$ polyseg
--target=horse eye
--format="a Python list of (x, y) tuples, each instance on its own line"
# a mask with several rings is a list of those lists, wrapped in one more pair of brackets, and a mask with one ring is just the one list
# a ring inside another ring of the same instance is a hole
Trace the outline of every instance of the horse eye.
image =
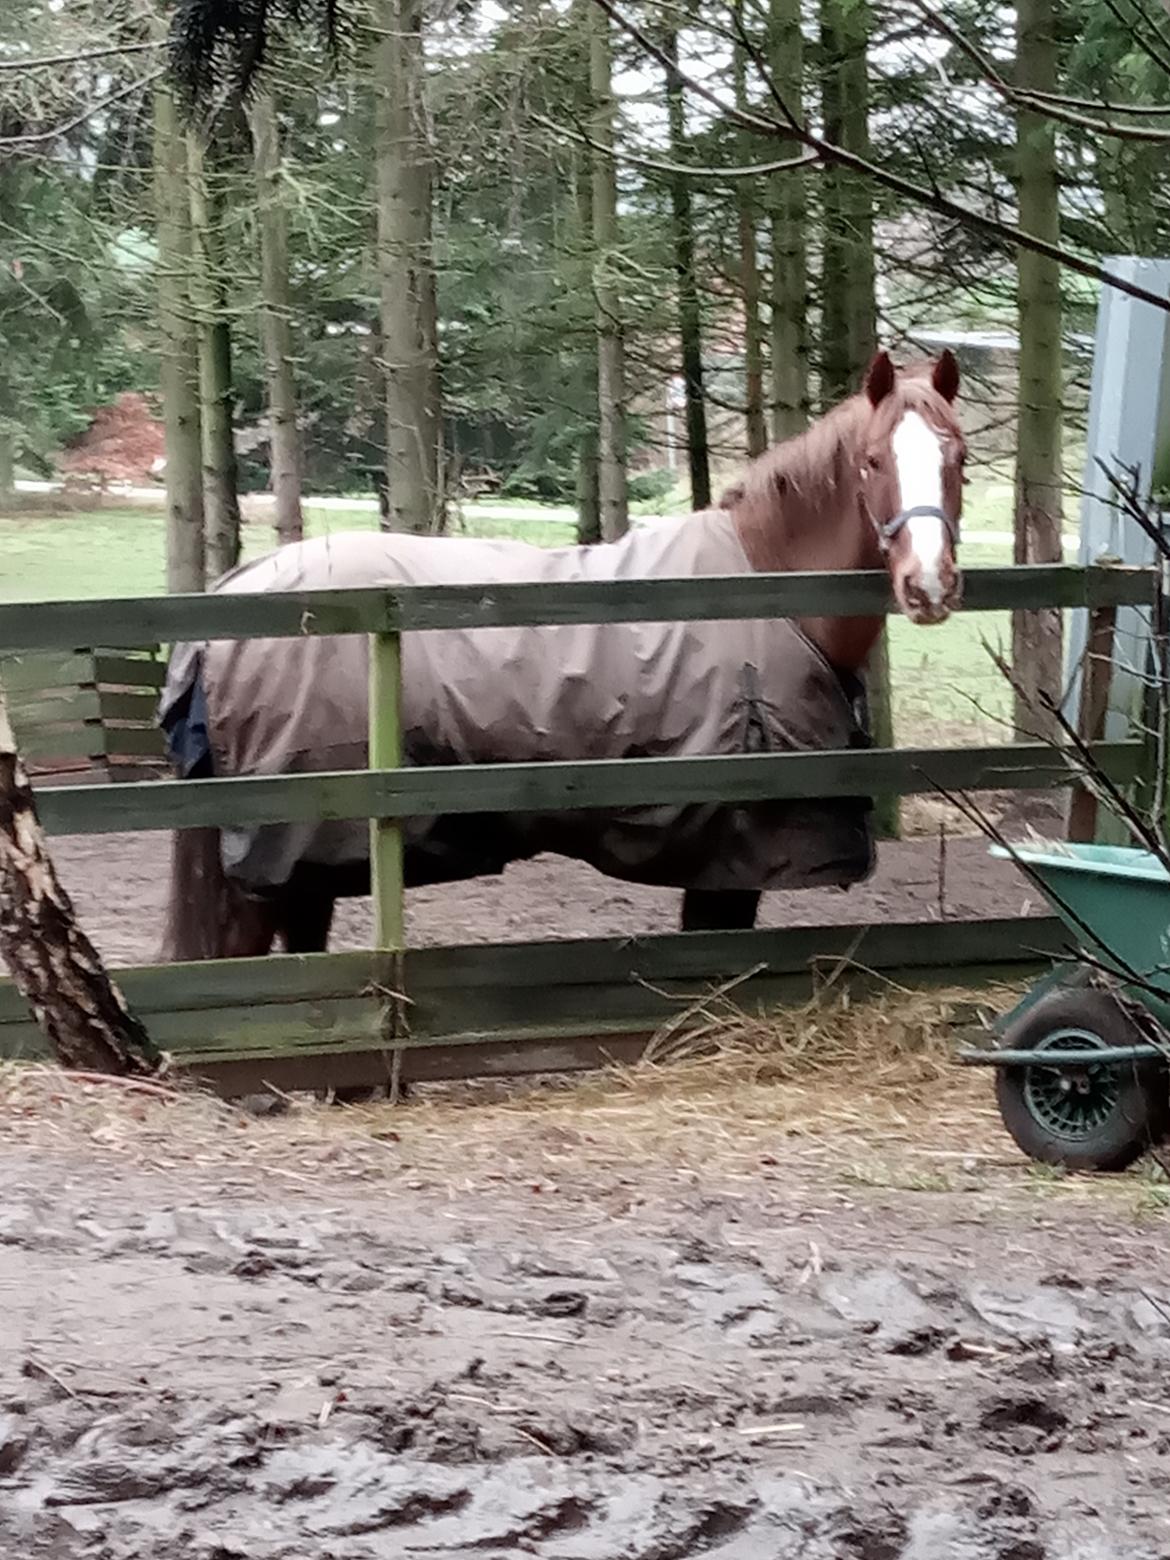
[(870, 469), (877, 471), (881, 469), (882, 465), (882, 461), (880, 456), (876, 454), (870, 454), (867, 458), (867, 463)]

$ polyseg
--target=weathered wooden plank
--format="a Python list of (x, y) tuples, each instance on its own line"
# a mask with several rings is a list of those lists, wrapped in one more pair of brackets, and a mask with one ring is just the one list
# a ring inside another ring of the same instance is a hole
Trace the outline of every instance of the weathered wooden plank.
[[(552, 1035), (655, 1029), (724, 979), (760, 970), (734, 988), (733, 1005), (751, 1013), (807, 998), (827, 974), (857, 990), (893, 971), (899, 981), (922, 986), (977, 983), (993, 970), (999, 978), (1020, 979), (1066, 948), (1068, 933), (1053, 919), (765, 930), (750, 933), (672, 934), (634, 943), (614, 939), (415, 950), (405, 960), (410, 1032), (403, 1042), (409, 1049), (472, 1044), (506, 1034), (514, 1044), (542, 1044)], [(228, 961), (125, 970), (118, 982), (158, 1043), (181, 1059), (262, 1056), (371, 1048), (380, 1040), (394, 960), (365, 952)], [(0, 982), (0, 1057), (45, 1055), (38, 1033), (11, 982)]]
[(30, 654), (0, 654), (0, 676), (11, 699), (26, 691), (38, 691), (52, 688), (73, 689), (93, 679), (93, 658), (85, 651), (49, 651)]
[[(372, 951), (306, 955), (277, 955), (261, 958), (206, 961), (184, 964), (137, 966), (117, 970), (118, 983), (133, 1008), (148, 1017), (154, 1013), (336, 999), (387, 989), (393, 972), (393, 961)], [(23, 1021), (27, 1010), (11, 981), (0, 979), (0, 1025)]]
[(104, 725), (100, 728), (103, 734), (102, 745), (107, 756), (128, 756), (164, 758), (166, 754), (165, 740), (161, 731), (156, 728)]
[[(655, 1029), (632, 1022), (629, 1027), (580, 1024), (556, 1026), (537, 1033), (516, 1026), (506, 1034), (471, 1032), (437, 1038), (426, 1044), (408, 1044), (401, 1052), (400, 1079), (418, 1081), (572, 1071), (636, 1061)], [(319, 1089), (386, 1082), (391, 1068), (386, 1051), (354, 1049), (315, 1055), (310, 1051), (271, 1057), (252, 1056), (188, 1058), (193, 1073), (226, 1095), (247, 1093), (267, 1083), (286, 1089)], [(940, 969), (899, 971), (899, 980), (912, 987), (953, 987), (977, 991), (1007, 980), (1020, 981), (1041, 973), (1043, 965), (971, 965), (951, 972)], [(887, 986), (881, 976), (854, 970), (841, 980), (856, 995)], [(811, 981), (788, 978), (788, 1001), (805, 1002), (811, 993)]]
[[(369, 647), (368, 747), (370, 768), (375, 770), (398, 769), (403, 763), (401, 716), (402, 692), (401, 638), (395, 634), (374, 636)], [(379, 949), (401, 952), (405, 947), (404, 842), (401, 821), (382, 818), (370, 820), (370, 852), (371, 894), (374, 905), (374, 944)]]
[(972, 963), (1006, 962), (1018, 957), (1028, 962), (1065, 951), (1069, 934), (1058, 917), (1010, 918), (972, 921), (910, 922), (655, 935), (641, 938), (563, 940), (418, 948), (407, 953), (406, 976), (411, 994), (464, 988), (479, 990), (494, 985), (517, 989), (596, 984), (635, 976), (651, 983), (692, 979), (719, 979), (762, 964), (775, 974), (800, 972), (816, 959), (829, 965), (845, 957), (885, 971), (903, 965), (952, 967)]
[(110, 781), (117, 784), (128, 784), (156, 780), (169, 771), (169, 766), (164, 758), (156, 756), (152, 762), (149, 755), (136, 761), (122, 755), (107, 755), (107, 768)]
[(97, 690), (96, 696), (100, 718), (104, 721), (129, 721), (153, 727), (158, 702), (157, 695), (149, 691), (134, 691), (112, 690), (104, 686)]
[[(654, 1034), (665, 1021), (688, 1019), (688, 1004), (648, 993), (643, 987), (608, 988), (601, 1011), (590, 1012), (585, 988), (563, 988), (579, 998), (561, 1011), (533, 1011), (531, 994), (495, 987), (491, 1022), (481, 1022), (466, 1003), (447, 1009), (447, 1023), (430, 1034), (415, 1033), (402, 1037), (403, 1076), (474, 1076), (478, 1068), (471, 1056), (485, 1046), (501, 1045), (511, 1073), (560, 1070), (548, 1061), (550, 1051), (585, 1037), (617, 1047), (630, 1037)], [(377, 1051), (384, 1032), (384, 1009), (379, 999), (370, 997), (270, 1005), (258, 1010), (239, 1007), (153, 1014), (148, 1023), (153, 1040), (171, 1055), (176, 1065), (204, 1074), (211, 1064), (311, 1062), (310, 1087), (336, 1086), (347, 1077), (346, 1060), (356, 1053)], [(817, 985), (811, 972), (776, 977), (762, 976), (738, 987), (731, 997), (696, 1006), (689, 1023), (705, 1022), (710, 1014), (730, 1017), (733, 1011), (760, 1016), (809, 1001)], [(953, 988), (981, 990), (992, 984), (1029, 979), (1045, 970), (1039, 962), (964, 965), (951, 970), (936, 966), (898, 969), (898, 982), (914, 989)], [(50, 1059), (38, 1026), (27, 1020), (0, 1026), (0, 1058), (20, 1060)], [(840, 973), (833, 989), (859, 996), (888, 986), (881, 971), (850, 967)], [(452, 1054), (461, 1051), (468, 1057), (452, 1073), (445, 1072)]]
[(137, 656), (97, 652), (95, 656), (95, 680), (100, 684), (122, 687), (140, 687), (153, 690), (161, 689), (165, 681), (166, 664), (156, 651)]
[[(408, 817), (457, 813), (527, 812), (709, 802), (739, 802), (847, 795), (929, 793), (938, 786), (968, 789), (1036, 789), (1067, 784), (1070, 777), (1059, 755), (1043, 743), (950, 749), (857, 750), (720, 757), (631, 759), (521, 765), (485, 765), (148, 783), (141, 786), (62, 787), (39, 793), (43, 823), (51, 833), (90, 833), (323, 819)], [(1133, 780), (1143, 751), (1139, 742), (1097, 744), (1094, 751), (1101, 766), (1120, 783)]]
[[(260, 1007), (240, 1006), (181, 1011), (165, 1011), (143, 1016), (153, 1042), (185, 1066), (190, 1059), (308, 1054), (326, 1056), (337, 1050), (369, 1049), (380, 1042), (384, 1025), (384, 1007), (380, 999), (352, 996), (309, 1002), (275, 1003)], [(0, 1024), (0, 1059), (29, 1060), (52, 1059), (38, 1026), (27, 1017), (19, 1022)]]
[[(119, 601), (62, 601), (0, 605), (0, 649), (74, 648), (79, 643), (134, 648), (145, 643), (207, 638), (298, 637), (303, 634), (369, 633), (459, 627), (865, 614), (893, 610), (888, 577), (881, 571), (839, 574), (830, 572), (656, 580), (571, 581), (551, 589), (545, 584), (422, 587), (258, 595), (218, 594), (123, 599)], [(1033, 565), (967, 571), (963, 609), (975, 610), (1144, 604), (1153, 597), (1149, 571), (1064, 565)]]
[(181, 1057), (195, 1057), (296, 1054), (299, 1050), (325, 1054), (335, 1049), (364, 1049), (379, 1044), (386, 1019), (383, 1000), (365, 995), (310, 1001), (158, 1013), (151, 1016), (148, 1029), (156, 1045)]
[(10, 712), (17, 732), (58, 725), (80, 724), (88, 720), (95, 721), (101, 717), (98, 696), (94, 688), (75, 686), (17, 694), (10, 702)]
[[(775, 975), (804, 972), (814, 960), (824, 969), (845, 958), (882, 971), (909, 965), (947, 970), (970, 964), (1028, 962), (1065, 951), (1068, 934), (1058, 917), (970, 921), (914, 922), (658, 935), (641, 938), (557, 940), (412, 949), (406, 954), (405, 977), (411, 993), (421, 999), (437, 992), (564, 988), (641, 980), (652, 983), (721, 979), (762, 964)], [(394, 959), (376, 952), (363, 950), (329, 954), (293, 955), (134, 967), (118, 970), (119, 983), (133, 1007), (143, 1014), (339, 999), (366, 992), (374, 995), (392, 990)], [(0, 979), (0, 1025), (24, 1021), (26, 1006), (10, 981)]]
[(23, 756), (28, 760), (37, 762), (71, 758), (87, 758), (100, 759), (103, 755), (103, 733), (97, 722), (86, 725), (39, 728), (35, 726), (26, 732), (19, 725), (16, 729)]

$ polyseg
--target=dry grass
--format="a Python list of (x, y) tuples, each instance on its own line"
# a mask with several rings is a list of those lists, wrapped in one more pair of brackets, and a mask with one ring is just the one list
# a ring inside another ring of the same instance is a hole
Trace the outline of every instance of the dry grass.
[[(213, 1171), (220, 1187), (338, 1197), (344, 1184), (388, 1185), (393, 1193), (422, 1192), (450, 1201), (476, 1193), (551, 1194), (612, 1217), (678, 1192), (679, 1183), (748, 1196), (764, 1187), (817, 1202), (829, 1191), (847, 1199), (955, 1193), (963, 1216), (1002, 1215), (1011, 1205), (1030, 1218), (1038, 1201), (1097, 1205), (1111, 1216), (1164, 1219), (1170, 1198), (1153, 1171), (1125, 1177), (1071, 1177), (1024, 1161), (1006, 1136), (995, 1107), (988, 1073), (955, 1066), (956, 1027), (975, 1018), (969, 991), (916, 993), (891, 986), (860, 1001), (834, 989), (806, 1007), (758, 1017), (736, 1011), (725, 992), (689, 1013), (691, 1028), (665, 1027), (645, 1061), (592, 1074), (419, 1087), (404, 1106), (379, 1102), (344, 1109), (302, 1097), (282, 1116), (263, 1119), (189, 1087), (159, 1088), (68, 1075), (48, 1066), (0, 1066), (0, 1142), (9, 1150), (101, 1159), (190, 1181), (201, 1170)], [(1019, 993), (1006, 987), (986, 995), (986, 1007), (1007, 1007)]]
[[(66, 1151), (85, 1144), (161, 1164), (228, 1163), (306, 1177), (321, 1168), (358, 1176), (449, 1177), (456, 1163), (465, 1179), (506, 1172), (528, 1178), (628, 1164), (749, 1171), (777, 1158), (841, 1158), (844, 1144), (859, 1161), (878, 1148), (970, 1140), (974, 1121), (982, 1141), (997, 1124), (984, 1078), (973, 1079), (953, 1065), (954, 1021), (971, 1015), (970, 993), (915, 994), (893, 987), (859, 1002), (835, 991), (803, 1008), (757, 1017), (736, 1010), (728, 993), (718, 994), (662, 1030), (642, 1063), (582, 1076), (420, 1088), (404, 1107), (382, 1102), (344, 1109), (298, 1099), (288, 1115), (264, 1120), (180, 1084), (170, 1090), (68, 1075), (49, 1067), (12, 1065), (0, 1070), (0, 1119), (5, 1142)], [(992, 1005), (1010, 1002), (1013, 993), (999, 992)]]

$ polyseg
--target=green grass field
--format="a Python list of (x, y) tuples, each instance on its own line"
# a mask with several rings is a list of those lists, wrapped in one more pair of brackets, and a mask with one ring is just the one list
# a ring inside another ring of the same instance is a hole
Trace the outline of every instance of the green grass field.
[[(0, 601), (15, 601), (148, 595), (164, 589), (164, 516), (161, 508), (129, 508), (0, 518)], [(1009, 632), (1006, 613), (961, 614), (938, 629), (920, 629), (899, 618), (891, 619), (890, 636), (898, 740), (907, 745), (946, 741), (959, 736), (995, 741), (1002, 737), (1011, 697), (983, 648), (982, 639), (1003, 640)], [(512, 517), (500, 518), (497, 505), (490, 503), (465, 507), (460, 527), (468, 535), (513, 536), (541, 545), (556, 545), (573, 539), (572, 512), (555, 521), (542, 506), (507, 505)], [(311, 534), (376, 527), (377, 516), (373, 509), (307, 505), (307, 522)], [(971, 529), (1003, 529), (1007, 522), (1006, 492), (972, 486), (965, 524)], [(967, 565), (1003, 564), (1011, 560), (1007, 545), (968, 544), (962, 558)], [(273, 544), (267, 522), (245, 525), (245, 556), (259, 556)]]

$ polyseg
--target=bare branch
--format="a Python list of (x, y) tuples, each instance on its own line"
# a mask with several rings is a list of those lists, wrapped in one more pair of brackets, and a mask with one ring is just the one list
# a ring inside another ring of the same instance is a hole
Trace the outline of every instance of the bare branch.
[(1039, 96), (1012, 86), (998, 71), (993, 61), (949, 22), (926, 0), (911, 0), (934, 29), (949, 40), (975, 64), (987, 84), (1007, 102), (1063, 124), (1118, 139), (1157, 144), (1170, 144), (1170, 128), (1151, 128), (1118, 124), (1073, 111), (1046, 98), (1042, 101)]
[(23, 73), (65, 65), (78, 64), (115, 57), (159, 50), (163, 47), (162, 41), (147, 41), (89, 50), (84, 50), (34, 58), (0, 59), (0, 73), (11, 72)]
[(605, 147), (580, 130), (574, 130), (536, 112), (532, 117), (535, 122), (577, 144), (585, 146), (614, 160), (649, 171), (673, 175), (682, 175), (699, 179), (728, 180), (765, 176), (794, 170), (818, 161), (817, 153), (807, 150), (792, 158), (749, 165), (717, 166), (680, 163)]
[[(690, 75), (680, 72), (683, 82), (694, 93), (714, 105), (728, 121), (767, 137), (797, 140), (816, 153), (820, 161), (850, 169), (880, 185), (941, 214), (1009, 244), (1047, 257), (1070, 270), (1170, 313), (1170, 298), (1157, 294), (1067, 250), (1007, 222), (955, 202), (834, 143), (800, 123), (786, 107), (787, 124), (726, 103), (718, 93)], [(593, 0), (643, 50), (665, 67), (667, 60), (661, 48), (638, 25), (625, 16), (611, 0)], [(773, 98), (778, 96), (773, 83), (769, 85)]]
[(101, 111), (153, 85), (166, 74), (164, 66), (144, 76), (104, 98), (89, 104), (72, 119), (46, 130), (9, 137), (0, 137), (0, 150), (40, 145), (50, 142), (72, 132)]

